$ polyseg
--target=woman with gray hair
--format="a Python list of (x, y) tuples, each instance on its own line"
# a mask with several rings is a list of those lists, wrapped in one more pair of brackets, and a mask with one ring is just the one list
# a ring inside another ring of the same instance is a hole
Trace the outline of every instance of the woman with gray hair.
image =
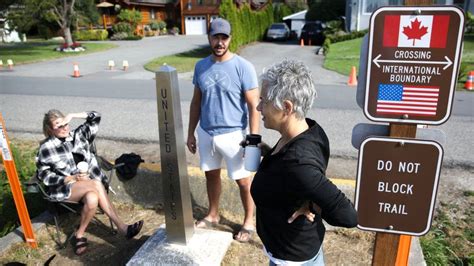
[[(87, 227), (99, 206), (114, 223), (118, 229), (127, 239), (131, 239), (139, 233), (143, 225), (143, 220), (127, 225), (119, 218), (103, 186), (102, 181), (106, 177), (99, 167), (96, 159), (90, 148), (92, 141), (97, 133), (100, 120), (100, 114), (96, 112), (86, 112), (63, 115), (60, 111), (53, 109), (44, 114), (43, 125), (43, 132), (46, 138), (41, 144), (36, 159), (38, 177), (47, 187), (48, 194), (58, 201), (70, 201), (83, 203), (80, 223), (72, 239), (75, 255), (82, 255), (86, 250), (88, 242), (84, 235)], [(86, 119), (83, 124), (71, 131), (69, 124), (71, 119)], [(80, 171), (79, 162), (87, 162), (85, 169)]]
[[(357, 214), (350, 200), (324, 175), (329, 159), (329, 141), (323, 129), (315, 121), (305, 117), (315, 98), (316, 92), (310, 72), (303, 63), (286, 59), (266, 70), (262, 77), (262, 88), (260, 100), (257, 110), (261, 112), (265, 127), (279, 132), (282, 136), (277, 143), (264, 157), (254, 178), (251, 188), (251, 193), (256, 204), (257, 232), (264, 245), (264, 251), (270, 259), (270, 265), (289, 264), (324, 265), (322, 246), (325, 230), (322, 219), (335, 226), (352, 227), (357, 226)], [(315, 216), (303, 215), (305, 211), (299, 212), (300, 207), (307, 205)]]

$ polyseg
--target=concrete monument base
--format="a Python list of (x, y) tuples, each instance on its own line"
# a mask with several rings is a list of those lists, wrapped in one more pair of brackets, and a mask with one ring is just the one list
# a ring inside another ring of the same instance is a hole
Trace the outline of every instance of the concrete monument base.
[(144, 244), (127, 263), (127, 266), (140, 265), (154, 265), (158, 264), (163, 265), (220, 265), (233, 239), (231, 232), (226, 232), (202, 229), (195, 229), (194, 233), (187, 246), (168, 243), (165, 225), (163, 224), (154, 235), (149, 238)]

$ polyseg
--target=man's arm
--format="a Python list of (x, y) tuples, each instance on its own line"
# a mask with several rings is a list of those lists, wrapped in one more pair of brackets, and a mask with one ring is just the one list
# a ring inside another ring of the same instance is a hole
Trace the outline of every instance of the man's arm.
[(202, 94), (200, 89), (196, 86), (195, 85), (192, 101), (191, 99), (190, 109), (189, 122), (188, 129), (187, 146), (189, 150), (192, 154), (195, 154), (196, 150), (196, 139), (194, 135), (195, 130), (197, 126), (199, 120), (201, 109), (200, 104), (201, 106), (201, 100)]
[(245, 93), (245, 99), (248, 107), (249, 113), (249, 121), (250, 133), (253, 134), (259, 134), (260, 116), (260, 115), (256, 108), (258, 104), (260, 95), (259, 89), (257, 88), (252, 88), (254, 89), (247, 90)]

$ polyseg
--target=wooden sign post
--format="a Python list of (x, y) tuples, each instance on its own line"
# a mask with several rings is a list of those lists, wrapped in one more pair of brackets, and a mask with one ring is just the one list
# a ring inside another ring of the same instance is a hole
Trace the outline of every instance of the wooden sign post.
[(11, 189), (14, 201), (18, 214), (23, 230), (25, 241), (33, 248), (37, 248), (37, 244), (32, 227), (31, 221), (29, 215), (23, 195), (16, 168), (11, 151), (8, 140), (4, 121), (2, 116), (0, 113), (0, 147), (4, 165), (7, 175)]
[[(375, 241), (372, 265), (408, 265), (408, 261), (411, 244), (411, 236), (377, 232)], [(389, 129), (389, 137), (395, 137), (416, 138), (416, 133), (417, 125), (391, 123)]]

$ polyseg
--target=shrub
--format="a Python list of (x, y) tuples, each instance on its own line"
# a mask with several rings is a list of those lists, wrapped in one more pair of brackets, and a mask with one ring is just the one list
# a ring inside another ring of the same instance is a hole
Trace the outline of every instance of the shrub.
[(156, 21), (152, 21), (149, 25), (152, 31), (153, 30), (155, 31), (160, 30), (160, 24)]
[(108, 32), (105, 30), (83, 30), (81, 31), (76, 31), (73, 33), (73, 37), (75, 40), (82, 41), (97, 40), (101, 41), (102, 40), (106, 40), (108, 36)]
[(118, 33), (114, 33), (114, 35), (109, 39), (114, 40), (123, 40), (129, 36), (129, 33), (125, 32), (116, 32)]
[(109, 39), (114, 40), (138, 40), (142, 39), (142, 36), (134, 35), (129, 35), (128, 33), (120, 32), (115, 34)]
[(335, 34), (341, 31), (343, 31), (342, 26), (342, 21), (340, 20), (332, 20), (327, 22), (325, 27), (324, 29), (324, 33), (326, 36)]
[(180, 33), (180, 29), (178, 27), (174, 27), (170, 30), (170, 34), (179, 34)]
[(325, 38), (325, 39), (322, 46), (323, 50), (323, 54), (326, 55), (329, 51), (331, 43), (331, 39), (329, 38)]
[(470, 64), (465, 62), (461, 62), (458, 75), (458, 82), (465, 82), (467, 80), (467, 76), (469, 71), (468, 68), (470, 65)]
[(333, 34), (327, 35), (323, 44), (324, 54), (325, 56), (329, 51), (331, 43), (335, 43), (354, 39), (362, 37), (368, 32), (368, 30), (364, 30), (362, 31), (356, 31), (348, 33), (340, 31), (337, 32)]
[(128, 34), (126, 35), (130, 35), (133, 33), (133, 29), (131, 25), (129, 23), (125, 22), (120, 22), (112, 26), (112, 31), (114, 32), (114, 36), (117, 33), (122, 33), (124, 32)]
[(309, 8), (305, 18), (308, 21), (320, 20), (323, 21), (329, 21), (337, 19), (341, 16), (345, 15), (346, 0), (321, 0), (319, 1), (315, 1), (309, 2)]
[(474, 17), (472, 13), (468, 11), (466, 14), (465, 32), (468, 33), (472, 33), (474, 30)]
[(220, 7), (220, 16), (228, 20), (231, 25), (233, 33), (233, 37), (230, 44), (230, 51), (236, 51), (241, 46), (254, 41), (260, 40), (263, 38), (265, 31), (274, 21), (272, 4), (267, 4), (264, 8), (259, 11), (253, 11), (247, 3), (242, 4), (240, 9), (237, 7), (232, 0), (222, 0)]
[[(15, 205), (14, 204), (9, 183), (4, 169), (0, 173), (0, 237), (4, 236), (15, 229), (20, 224)], [(34, 160), (37, 150), (30, 147), (24, 147), (24, 145), (18, 144), (12, 142), (10, 146), (15, 163), (15, 165), (20, 183), (27, 181), (35, 173), (36, 168)], [(27, 206), (30, 218), (37, 216), (45, 210), (45, 205), (40, 194), (33, 194), (24, 192), (24, 196)]]
[(132, 28), (134, 28), (139, 24), (142, 19), (141, 13), (140, 12), (136, 10), (122, 9), (120, 13), (119, 13), (117, 17), (119, 21), (128, 23)]
[(167, 22), (162, 21), (158, 21), (158, 26), (160, 31), (161, 30), (166, 29), (167, 24), (165, 23)]
[(141, 40), (142, 38), (142, 36), (136, 35), (128, 35), (127, 37), (122, 40)]
[(293, 12), (289, 6), (283, 3), (275, 3), (273, 7), (273, 11), (274, 21), (277, 22), (281, 22), (283, 18), (284, 17), (292, 14)]

